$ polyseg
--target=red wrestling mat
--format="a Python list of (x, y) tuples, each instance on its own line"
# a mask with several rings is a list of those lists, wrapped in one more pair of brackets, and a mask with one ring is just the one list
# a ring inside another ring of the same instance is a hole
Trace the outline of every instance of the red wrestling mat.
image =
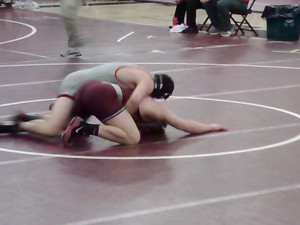
[(299, 64), (299, 42), (272, 42), (262, 38), (244, 37), (224, 38), (201, 33), (194, 35), (170, 34), (168, 28), (88, 19), (81, 19), (84, 28), (89, 37), (89, 44), (82, 49), (82, 58), (70, 60), (58, 56), (66, 47), (66, 35), (58, 15), (22, 10), (12, 10), (0, 9), (0, 118), (5, 121), (18, 110), (34, 113), (45, 113), (56, 94), (61, 80), (70, 72), (105, 63), (118, 61), (140, 64), (152, 71), (168, 73), (176, 83), (174, 97), (164, 102), (179, 115), (205, 122), (218, 122), (229, 128), (228, 132), (198, 136), (189, 136), (171, 127), (167, 127), (165, 135), (145, 136), (140, 144), (132, 146), (121, 146), (98, 138), (80, 139), (67, 148), (62, 148), (59, 138), (46, 138), (25, 134), (0, 136), (0, 175), (1, 181), (0, 198), (1, 224), (64, 225), (120, 224), (124, 225), (211, 224), (236, 225), (244, 224), (267, 225), (299, 225), (300, 193), (299, 160), (300, 116), (299, 93), (300, 89)]

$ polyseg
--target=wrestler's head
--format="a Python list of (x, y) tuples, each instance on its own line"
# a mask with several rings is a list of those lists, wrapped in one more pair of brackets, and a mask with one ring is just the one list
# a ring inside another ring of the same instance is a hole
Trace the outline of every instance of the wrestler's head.
[(174, 87), (174, 83), (172, 79), (168, 75), (164, 74), (155, 74), (154, 77), (154, 87), (153, 91), (150, 96), (157, 99), (166, 99), (173, 93)]

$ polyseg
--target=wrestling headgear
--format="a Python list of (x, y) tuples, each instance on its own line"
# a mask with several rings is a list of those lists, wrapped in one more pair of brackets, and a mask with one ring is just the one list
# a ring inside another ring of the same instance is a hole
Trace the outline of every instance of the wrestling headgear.
[(173, 93), (174, 87), (174, 83), (173, 81), (168, 75), (164, 74), (154, 74), (154, 87), (153, 91), (150, 96), (157, 99), (166, 99)]

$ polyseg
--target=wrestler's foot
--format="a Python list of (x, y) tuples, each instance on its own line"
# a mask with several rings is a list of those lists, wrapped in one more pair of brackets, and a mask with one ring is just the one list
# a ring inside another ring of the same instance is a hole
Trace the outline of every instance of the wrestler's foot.
[(22, 122), (26, 122), (38, 119), (40, 119), (40, 116), (36, 115), (30, 115), (23, 112), (20, 112), (16, 114), (16, 115), (12, 117), (10, 121), (7, 121), (0, 123), (0, 133), (13, 133), (24, 132), (24, 130), (20, 129), (19, 124)]
[(88, 137), (90, 135), (86, 133), (82, 131), (84, 131), (84, 127), (86, 124), (84, 120), (79, 117), (74, 117), (71, 121), (70, 123), (62, 135), (62, 142), (64, 146), (68, 145), (71, 141), (73, 137), (78, 136), (84, 136)]
[(0, 123), (0, 134), (17, 133), (22, 131), (19, 129), (19, 125), (14, 121), (5, 121)]
[(41, 119), (41, 117), (37, 115), (30, 115), (23, 112), (20, 112), (18, 113), (14, 116), (13, 116), (11, 120), (15, 122), (17, 124), (21, 123), (22, 122), (26, 122), (38, 119)]

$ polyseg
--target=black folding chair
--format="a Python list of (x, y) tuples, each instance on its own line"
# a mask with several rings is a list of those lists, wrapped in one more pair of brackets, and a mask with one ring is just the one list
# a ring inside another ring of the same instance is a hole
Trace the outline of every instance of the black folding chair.
[[(248, 15), (252, 14), (252, 8), (256, 1), (257, 0), (250, 0), (249, 4), (248, 2), (248, 6), (247, 10), (238, 12), (231, 12), (231, 14), (230, 16), (232, 21), (233, 21), (237, 28), (236, 29), (236, 33), (237, 35), (239, 31), (241, 31), (243, 36), (245, 33), (245, 31), (250, 31), (254, 33), (256, 37), (257, 35), (258, 37), (258, 33), (256, 31), (247, 19)], [(238, 20), (238, 19), (234, 17), (234, 15), (238, 15), (242, 17), (241, 20)]]
[[(237, 36), (238, 32), (241, 32), (243, 36), (245, 33), (245, 31), (250, 31), (254, 33), (256, 37), (258, 34), (256, 31), (247, 19), (248, 15), (252, 14), (252, 8), (256, 1), (257, 0), (250, 0), (248, 4), (248, 8), (246, 10), (240, 11), (233, 11), (230, 13), (230, 17), (233, 23), (236, 25), (235, 32), (235, 33)], [(207, 17), (200, 28), (199, 29), (199, 30), (203, 30), (206, 25), (207, 21), (208, 23), (209, 18)], [(207, 31), (211, 28), (212, 24), (211, 24), (207, 27), (206, 31)], [(241, 16), (241, 19), (239, 19), (235, 16)]]

